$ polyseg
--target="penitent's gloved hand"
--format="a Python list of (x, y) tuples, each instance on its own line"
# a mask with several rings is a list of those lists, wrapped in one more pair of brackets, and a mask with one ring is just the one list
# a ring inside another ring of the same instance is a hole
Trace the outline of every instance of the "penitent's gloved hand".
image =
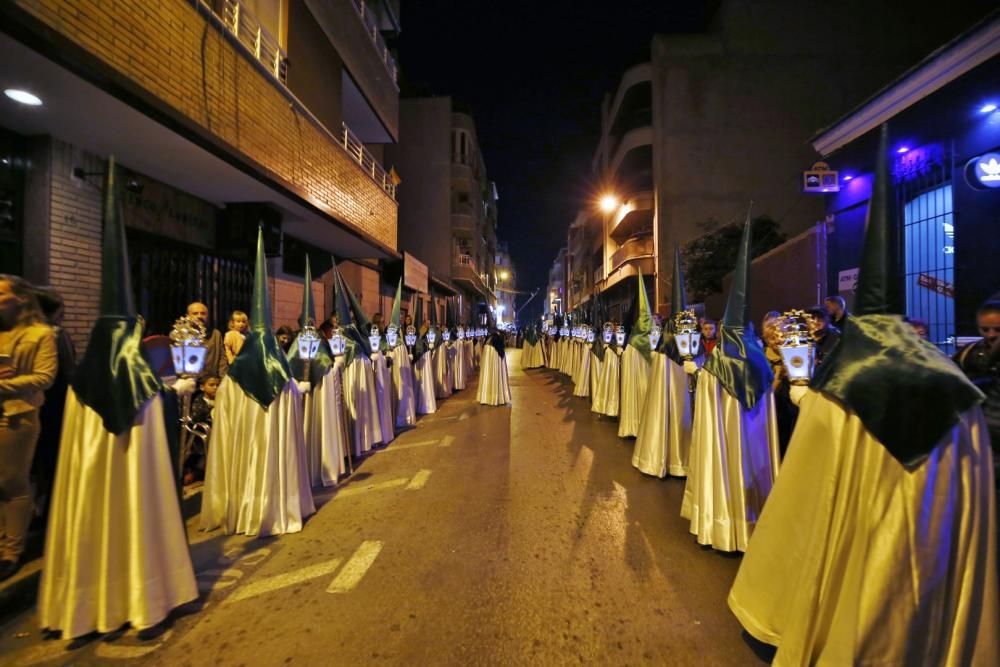
[(694, 375), (699, 369), (696, 363), (690, 360), (683, 361), (683, 371), (689, 375)]

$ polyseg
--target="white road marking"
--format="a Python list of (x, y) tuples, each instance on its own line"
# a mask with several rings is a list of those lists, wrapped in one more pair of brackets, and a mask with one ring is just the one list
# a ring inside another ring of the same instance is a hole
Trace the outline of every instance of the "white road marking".
[(237, 562), (246, 566), (252, 566), (264, 561), (271, 553), (271, 549), (265, 548), (255, 549), (241, 556), (237, 555), (244, 552), (245, 547), (236, 547), (225, 552), (217, 561), (221, 565), (231, 565)]
[(362, 494), (371, 491), (397, 487), (406, 485), (411, 480), (408, 478), (397, 478), (374, 484), (364, 486), (357, 482), (346, 488), (338, 491), (334, 497), (344, 497)]
[(407, 490), (418, 490), (424, 487), (431, 474), (431, 470), (420, 470), (414, 476), (410, 482), (406, 487)]
[[(101, 658), (119, 660), (126, 660), (140, 658), (150, 654), (161, 648), (170, 638), (172, 634), (172, 630), (168, 629), (159, 637), (157, 642), (153, 644), (141, 645), (125, 645), (103, 642), (98, 642), (95, 651), (95, 656)], [(133, 630), (128, 633), (132, 634)]]
[(386, 452), (396, 451), (420, 447), (431, 446), (439, 444), (439, 440), (428, 440), (424, 441), (421, 441), (410, 443), (396, 445), (392, 445), (385, 449)]
[(358, 585), (381, 551), (384, 543), (380, 541), (364, 541), (351, 557), (340, 572), (333, 580), (327, 588), (327, 593), (345, 593), (351, 591)]
[(450, 447), (453, 443), (455, 439), (453, 436), (449, 435), (443, 438), (440, 443), (438, 447)]
[(244, 600), (300, 583), (312, 579), (333, 573), (341, 563), (342, 559), (336, 558), (329, 561), (309, 566), (290, 572), (281, 573), (249, 584), (238, 590), (226, 600), (226, 604)]
[(229, 587), (236, 584), (239, 579), (243, 577), (243, 572), (234, 568), (229, 568), (225, 569), (210, 569), (197, 573), (196, 577), (199, 591), (210, 591)]

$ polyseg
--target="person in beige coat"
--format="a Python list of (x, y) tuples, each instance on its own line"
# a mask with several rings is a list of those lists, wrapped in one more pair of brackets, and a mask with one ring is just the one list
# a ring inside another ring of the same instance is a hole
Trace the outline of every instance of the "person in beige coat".
[(0, 275), (0, 404), (2, 411), (0, 418), (0, 581), (16, 573), (24, 547), (26, 535), (33, 509), (29, 474), (40, 429), (38, 414), (44, 399), (44, 392), (54, 381), (57, 368), (57, 355), (55, 337), (51, 328), (44, 324), (31, 285), (17, 276)]

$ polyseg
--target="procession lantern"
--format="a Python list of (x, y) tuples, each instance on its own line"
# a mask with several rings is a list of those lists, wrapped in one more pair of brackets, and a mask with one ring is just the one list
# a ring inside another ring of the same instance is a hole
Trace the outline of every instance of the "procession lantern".
[(804, 386), (809, 384), (812, 377), (815, 365), (815, 347), (811, 334), (811, 317), (802, 310), (792, 310), (783, 314), (778, 321), (778, 328), (780, 339), (778, 347), (791, 384)]
[(565, 338), (569, 336), (569, 327), (564, 325), (560, 330), (560, 336)]
[(603, 339), (606, 344), (611, 344), (614, 336), (614, 326), (609, 322), (604, 325), (603, 330)]
[(379, 330), (377, 326), (372, 326), (369, 333), (369, 341), (371, 349), (373, 354), (379, 351), (381, 340), (381, 335)]
[(458, 326), (456, 330), (456, 336), (458, 341), (464, 341), (465, 337), (465, 330), (463, 326)]
[(624, 325), (619, 325), (615, 331), (615, 337), (618, 347), (624, 347), (626, 340), (626, 334)]
[(297, 337), (297, 347), (300, 358), (307, 361), (315, 359), (321, 342), (321, 337), (319, 332), (309, 320), (299, 333)]
[(653, 324), (649, 335), (650, 345), (651, 349), (655, 350), (659, 344), (662, 334), (662, 330), (661, 326), (657, 324)]
[(451, 335), (449, 330), (448, 329), (444, 329), (441, 334), (442, 341), (446, 343), (450, 341), (450, 339)]
[(556, 336), (558, 333), (558, 329), (555, 325), (550, 325), (548, 330), (550, 336)]
[(678, 350), (682, 358), (687, 361), (692, 360), (698, 354), (700, 342), (700, 334), (698, 328), (698, 321), (693, 311), (689, 310), (684, 310), (676, 314), (674, 319), (675, 329), (675, 339), (677, 342)]
[(477, 336), (481, 339), (485, 338), (487, 333), (486, 329), (484, 327), (480, 327), (477, 331)]
[(587, 343), (594, 343), (596, 335), (594, 330), (587, 326), (586, 339)]
[(437, 332), (432, 328), (427, 331), (426, 337), (429, 348), (433, 349), (435, 343), (437, 338)]
[(386, 338), (387, 344), (390, 349), (396, 347), (398, 340), (398, 327), (394, 324), (390, 324), (386, 330)]
[(340, 356), (344, 354), (346, 350), (346, 341), (340, 329), (338, 328), (333, 330), (329, 343), (331, 349), (331, 353), (335, 356)]
[(185, 316), (177, 319), (169, 336), (171, 343), (172, 361), (176, 376), (198, 375), (203, 370), (207, 352), (205, 345), (205, 328), (199, 320)]
[(404, 337), (405, 344), (409, 347), (413, 347), (416, 343), (417, 337), (417, 333), (416, 329), (413, 325), (409, 325), (406, 329)]

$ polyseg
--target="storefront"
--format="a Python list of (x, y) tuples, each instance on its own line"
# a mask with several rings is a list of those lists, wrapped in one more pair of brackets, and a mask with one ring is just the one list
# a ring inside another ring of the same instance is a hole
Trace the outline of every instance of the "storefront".
[(888, 123), (891, 140), (890, 161), (898, 214), (899, 282), (907, 316), (928, 322), (930, 339), (946, 352), (953, 352), (964, 337), (976, 335), (975, 312), (979, 304), (1000, 289), (1000, 128), (1000, 18), (983, 22), (939, 50), (813, 139), (814, 147), (839, 175), (839, 192), (826, 195), (829, 226), (827, 276), (830, 291), (852, 302), (870, 194), (879, 126)]

